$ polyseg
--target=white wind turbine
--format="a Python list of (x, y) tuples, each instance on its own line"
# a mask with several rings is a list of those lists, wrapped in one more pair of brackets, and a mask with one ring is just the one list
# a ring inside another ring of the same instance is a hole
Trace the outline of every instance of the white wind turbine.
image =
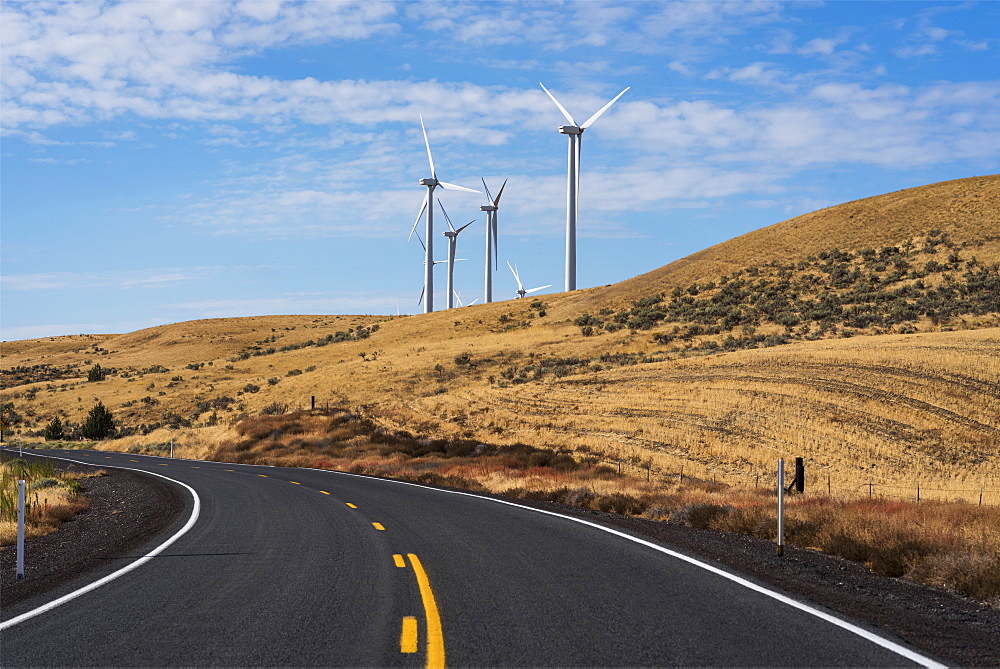
[(583, 131), (591, 125), (631, 87), (628, 87), (582, 124), (577, 124), (573, 118), (551, 93), (540, 82), (540, 85), (570, 124), (558, 127), (559, 132), (568, 136), (569, 143), (568, 164), (566, 245), (565, 291), (576, 290), (576, 233), (578, 210), (578, 200), (582, 137)]
[(524, 289), (520, 279), (516, 268), (516, 264), (513, 266), (507, 261), (508, 266), (513, 274), (518, 285), (518, 289), (516, 292), (519, 298), (521, 298), (528, 294), (547, 288), (551, 287), (551, 284), (527, 290)]
[(450, 230), (442, 233), (448, 240), (447, 294), (447, 308), (451, 310), (454, 306), (455, 289), (454, 291), (454, 267), (457, 244), (457, 237), (460, 232), (468, 227), (475, 222), (475, 219), (457, 229), (453, 225), (440, 199), (438, 199), (438, 203), (444, 215)]
[(497, 217), (498, 205), (507, 181), (505, 180), (496, 198), (493, 198), (484, 179), (482, 179), (490, 204), (481, 206), (480, 210), (487, 213), (486, 247), (485, 280), (485, 303), (492, 303), (492, 274), (494, 261), (498, 265), (498, 240)]
[(427, 240), (425, 248), (424, 289), (426, 298), (424, 305), (424, 313), (429, 313), (433, 311), (433, 269), (434, 261), (432, 260), (433, 250), (433, 192), (435, 187), (439, 186), (447, 190), (453, 190), (479, 193), (479, 191), (441, 181), (437, 179), (436, 173), (425, 127), (421, 115), (420, 120), (426, 147), (431, 174), (430, 178), (420, 179), (419, 183), (428, 188), (427, 195), (415, 221), (411, 235), (416, 228), (422, 215), (426, 212), (426, 221), (425, 236)]

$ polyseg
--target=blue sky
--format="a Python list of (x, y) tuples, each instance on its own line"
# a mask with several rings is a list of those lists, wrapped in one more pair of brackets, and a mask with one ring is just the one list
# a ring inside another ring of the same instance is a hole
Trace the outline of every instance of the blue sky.
[[(426, 191), (416, 182), (429, 173), (418, 117), (423, 113), (440, 179), (476, 188), (484, 176), (494, 191), (509, 178), (500, 213), (500, 264), (494, 295), (513, 298), (516, 284), (503, 262), (517, 263), (526, 286), (563, 285), (566, 139), (556, 131), (565, 121), (538, 85), (542, 81), (580, 122), (627, 86), (628, 92), (584, 136), (577, 285), (582, 288), (621, 281), (738, 235), (821, 207), (926, 183), (998, 172), (1000, 160), (1000, 3), (925, 2), (263, 2), (13, 2), (2, 0), (2, 201), (2, 339), (118, 332), (191, 319), (274, 314), (415, 314), (422, 284), (422, 250), (406, 238)], [(482, 296), (485, 223), (478, 195), (437, 191), (456, 224), (478, 219), (459, 239), (456, 285), (465, 303)], [(436, 267), (436, 307), (444, 306), (445, 268)], [(437, 256), (445, 257), (445, 242), (438, 231)]]

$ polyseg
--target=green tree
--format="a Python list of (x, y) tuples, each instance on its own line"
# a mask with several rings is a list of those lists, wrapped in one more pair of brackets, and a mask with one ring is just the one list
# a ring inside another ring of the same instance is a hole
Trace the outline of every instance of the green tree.
[(94, 367), (89, 370), (88, 375), (88, 382), (96, 382), (103, 381), (107, 375), (107, 371), (100, 366), (99, 364), (95, 364)]
[(44, 438), (48, 441), (60, 440), (64, 438), (65, 434), (64, 426), (57, 415), (44, 429), (43, 434)]
[(84, 438), (98, 440), (106, 438), (114, 432), (115, 428), (115, 422), (111, 413), (99, 400), (90, 411), (86, 420), (81, 427), (81, 433)]

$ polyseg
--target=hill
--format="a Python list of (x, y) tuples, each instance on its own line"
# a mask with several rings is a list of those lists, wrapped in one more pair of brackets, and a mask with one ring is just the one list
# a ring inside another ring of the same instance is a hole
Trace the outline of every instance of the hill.
[[(364, 417), (376, 428), (430, 440), (463, 440), (498, 445), (521, 443), (593, 457), (650, 479), (684, 476), (752, 485), (773, 470), (776, 457), (807, 457), (810, 485), (850, 494), (922, 495), (1000, 501), (1000, 177), (992, 176), (939, 183), (839, 205), (752, 232), (617, 285), (410, 317), (286, 316), (207, 320), (173, 324), (122, 335), (88, 335), (3, 343), (1, 400), (16, 435), (38, 434), (55, 415), (77, 428), (97, 399), (113, 410), (125, 436), (108, 447), (154, 448), (172, 438), (188, 455), (205, 456), (237, 438), (233, 426), (243, 419), (313, 405), (338, 407)], [(529, 478), (503, 479), (492, 488), (533, 485)], [(370, 457), (369, 465), (389, 465), (397, 456), (387, 453)]]

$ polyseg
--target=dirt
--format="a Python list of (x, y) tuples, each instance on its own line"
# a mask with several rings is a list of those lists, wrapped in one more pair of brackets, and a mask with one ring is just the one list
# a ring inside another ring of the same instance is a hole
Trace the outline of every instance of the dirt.
[[(952, 664), (973, 667), (1000, 667), (1000, 609), (947, 590), (921, 585), (904, 579), (881, 577), (870, 572), (864, 565), (806, 549), (787, 547), (783, 556), (777, 556), (773, 543), (756, 538), (582, 509), (560, 504), (515, 500), (519, 503), (578, 517), (644, 537), (688, 555), (711, 560), (763, 584), (770, 584), (799, 597), (891, 632), (911, 644)], [(15, 581), (13, 546), (0, 549), (0, 583), (3, 609), (64, 584), (82, 574), (105, 566), (145, 543), (167, 528), (185, 508), (181, 493), (155, 477), (109, 468), (106, 476), (82, 480), (91, 507), (61, 527), (56, 533), (27, 542), (26, 580)]]

